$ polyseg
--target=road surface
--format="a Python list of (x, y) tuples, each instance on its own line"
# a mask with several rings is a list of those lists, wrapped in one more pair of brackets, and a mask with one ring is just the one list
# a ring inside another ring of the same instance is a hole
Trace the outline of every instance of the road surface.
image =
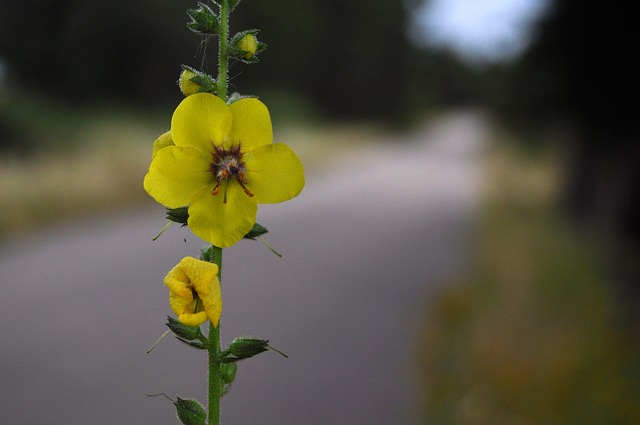
[[(459, 274), (468, 259), (481, 178), (480, 155), (486, 136), (485, 122), (476, 114), (462, 113), (446, 117), (435, 126), (408, 136), (409, 141), (382, 140), (364, 149), (339, 155), (308, 173), (306, 188), (298, 198), (285, 204), (260, 206), (258, 220), (271, 230), (266, 239), (285, 255), (278, 259), (259, 242), (244, 241), (224, 252), (222, 339), (226, 345), (236, 336), (253, 336), (270, 339), (272, 345), (290, 355), (288, 360), (271, 351), (241, 363), (232, 391), (222, 400), (222, 424), (300, 425), (419, 424), (416, 368), (419, 363), (418, 345), (424, 308), (433, 289)], [(149, 355), (145, 351), (164, 331), (164, 317), (170, 313), (162, 276), (184, 256), (197, 254), (203, 243), (186, 229), (173, 226), (156, 243), (150, 240), (164, 224), (162, 207), (151, 205), (115, 216), (101, 216), (56, 226), (0, 244), (0, 341), (0, 422), (14, 425), (57, 424), (65, 425), (178, 424), (172, 405), (163, 397), (149, 398), (146, 394), (159, 393), (206, 401), (205, 354), (167, 338)]]

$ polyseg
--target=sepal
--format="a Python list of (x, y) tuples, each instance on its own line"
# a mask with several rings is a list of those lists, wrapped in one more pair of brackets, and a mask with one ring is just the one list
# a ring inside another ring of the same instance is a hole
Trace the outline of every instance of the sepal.
[(233, 92), (229, 97), (226, 104), (230, 105), (242, 99), (253, 98), (257, 99), (258, 97), (254, 95), (243, 95), (237, 92)]
[(166, 325), (173, 333), (176, 338), (181, 342), (193, 348), (200, 349), (208, 349), (208, 339), (203, 335), (199, 326), (192, 326), (186, 325), (167, 315), (167, 321)]
[(260, 224), (256, 222), (252, 228), (244, 237), (244, 238), (252, 240), (256, 240), (256, 238), (265, 234), (269, 232), (268, 231), (265, 227)]
[(181, 338), (187, 340), (195, 340), (204, 337), (199, 327), (186, 325), (171, 317), (172, 316), (167, 316), (167, 321), (166, 326), (173, 332), (176, 337)]
[(189, 216), (188, 211), (188, 207), (183, 207), (173, 208), (175, 209), (167, 208), (166, 211), (166, 218), (171, 221), (181, 224), (183, 226), (187, 226)]
[(206, 5), (200, 2), (199, 1), (197, 9), (188, 9), (186, 14), (190, 17), (191, 21), (187, 23), (187, 27), (192, 31), (196, 33), (203, 34), (215, 35), (219, 33), (219, 21), (217, 15)]
[(205, 343), (200, 341), (191, 341), (178, 337), (176, 337), (179, 341), (190, 347), (201, 350), (205, 350), (208, 349), (208, 344)]
[(215, 263), (215, 260), (213, 256), (213, 245), (205, 245), (201, 250), (200, 252), (199, 259), (206, 262)]

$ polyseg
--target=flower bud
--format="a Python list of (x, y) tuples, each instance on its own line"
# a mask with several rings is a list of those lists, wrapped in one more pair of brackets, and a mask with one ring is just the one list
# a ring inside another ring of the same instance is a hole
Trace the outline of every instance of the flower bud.
[(152, 146), (152, 159), (154, 159), (156, 155), (159, 150), (166, 147), (175, 145), (172, 139), (171, 132), (169, 131), (159, 136), (156, 140)]
[(184, 69), (181, 73), (178, 83), (181, 91), (185, 96), (188, 96), (197, 93), (201, 91), (199, 85), (191, 81), (192, 77), (193, 78), (199, 75), (191, 69)]
[(224, 384), (231, 384), (235, 380), (237, 369), (237, 365), (234, 363), (221, 363), (220, 365), (221, 379)]
[(243, 59), (250, 59), (256, 52), (258, 48), (258, 43), (257, 39), (254, 34), (247, 33), (238, 41), (237, 47), (244, 53), (242, 56)]
[(222, 354), (222, 363), (232, 363), (244, 359), (249, 358), (266, 351), (269, 349), (268, 340), (264, 340), (251, 338), (235, 338), (228, 348)]

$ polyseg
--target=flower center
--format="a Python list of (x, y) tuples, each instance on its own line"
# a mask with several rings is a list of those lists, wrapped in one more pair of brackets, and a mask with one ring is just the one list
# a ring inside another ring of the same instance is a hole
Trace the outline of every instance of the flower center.
[[(241, 149), (241, 145), (239, 143), (227, 149), (216, 146), (212, 152), (213, 160), (210, 166), (210, 171), (216, 179), (217, 183), (211, 193), (214, 197), (220, 193), (222, 183), (227, 183), (230, 180), (235, 179), (249, 197), (253, 197), (255, 195), (245, 187), (247, 180), (245, 176), (246, 171), (246, 167), (242, 159), (243, 153)], [(223, 202), (227, 204), (226, 189), (226, 184), (224, 186), (224, 197)]]

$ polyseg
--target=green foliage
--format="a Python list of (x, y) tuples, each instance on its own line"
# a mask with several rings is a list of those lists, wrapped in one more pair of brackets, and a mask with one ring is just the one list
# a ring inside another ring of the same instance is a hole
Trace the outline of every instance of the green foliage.
[(166, 325), (174, 334), (179, 341), (193, 348), (202, 349), (208, 349), (208, 339), (203, 335), (199, 326), (192, 326), (186, 325), (173, 318), (168, 315)]
[(220, 363), (220, 375), (222, 386), (222, 395), (226, 394), (231, 390), (231, 385), (235, 379), (237, 371), (237, 367), (236, 363)]
[(187, 425), (205, 425), (206, 421), (206, 413), (204, 408), (197, 400), (189, 399), (182, 399), (178, 397), (176, 402), (174, 402), (176, 409), (177, 415), (182, 424)]
[(440, 425), (467, 425), (505, 423), (572, 425), (595, 424), (634, 425), (640, 416), (638, 380), (640, 376), (640, 346), (618, 327), (614, 302), (603, 266), (599, 260), (596, 247), (569, 228), (551, 208), (551, 200), (557, 184), (549, 162), (505, 154), (503, 149), (492, 157), (488, 171), (491, 187), (499, 189), (490, 193), (481, 224), (474, 267), (467, 278), (443, 289), (428, 312), (425, 330), (422, 363), (426, 393), (425, 423)]
[(256, 222), (253, 226), (249, 233), (246, 234), (244, 238), (254, 240), (260, 236), (264, 234), (268, 233), (268, 231), (265, 227), (260, 224)]
[[(181, 98), (173, 85), (176, 63), (188, 63), (208, 72), (215, 66), (215, 46), (184, 27), (185, 3), (172, 0), (158, 0), (151, 3), (114, 0), (98, 8), (89, 7), (89, 3), (66, 0), (26, 0), (7, 3), (0, 17), (0, 55), (7, 64), (9, 72), (21, 84), (34, 86), (67, 99), (89, 100), (114, 96), (138, 102), (175, 104)], [(251, 7), (239, 7), (233, 12), (234, 28), (259, 28), (270, 53), (261, 57), (261, 66), (245, 69), (232, 82), (250, 93), (262, 93), (264, 88), (276, 88), (305, 97), (305, 101), (334, 116), (344, 118), (364, 118), (390, 120), (406, 113), (406, 100), (416, 86), (408, 79), (429, 77), (413, 71), (417, 49), (413, 48), (405, 37), (406, 12), (400, 3), (386, 0), (321, 1), (309, 0), (278, 0), (267, 2), (252, 2)], [(191, 1), (190, 26), (204, 36), (214, 33), (217, 21), (207, 2), (199, 3)], [(29, 28), (29, 36), (25, 37), (23, 28)]]
[(269, 340), (250, 338), (245, 338), (243, 337), (234, 339), (228, 348), (221, 353), (222, 363), (232, 363), (255, 356), (268, 350), (274, 351), (280, 354), (284, 357), (288, 357), (283, 353), (269, 346)]
[(227, 349), (221, 353), (222, 361), (224, 363), (233, 363), (237, 361), (252, 357), (268, 350), (268, 340), (249, 338), (235, 338)]
[(188, 9), (186, 14), (190, 17), (191, 21), (187, 23), (187, 27), (192, 31), (199, 34), (212, 35), (218, 34), (219, 28), (219, 21), (217, 16), (210, 7), (200, 2), (199, 1), (197, 9)]
[(177, 223), (181, 224), (182, 226), (186, 226), (188, 222), (188, 218), (189, 216), (188, 211), (188, 207), (181, 207), (170, 209), (172, 208), (166, 208), (166, 218), (171, 221)]

